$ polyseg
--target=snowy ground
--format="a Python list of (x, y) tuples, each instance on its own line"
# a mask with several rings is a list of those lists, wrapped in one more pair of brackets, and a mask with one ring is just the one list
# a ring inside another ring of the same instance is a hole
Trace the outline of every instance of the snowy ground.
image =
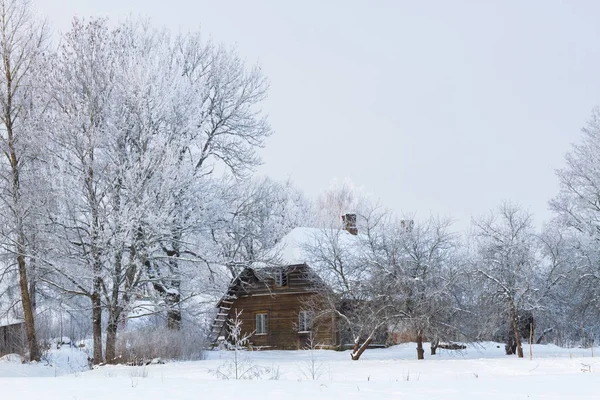
[[(529, 347), (524, 347), (527, 359), (504, 356), (502, 344), (487, 343), (461, 352), (442, 350), (438, 356), (427, 356), (425, 361), (416, 361), (415, 344), (402, 345), (387, 349), (367, 350), (359, 362), (350, 361), (349, 352), (319, 351), (270, 351), (244, 352), (240, 370), (245, 371), (250, 364), (263, 369), (262, 376), (255, 380), (225, 381), (214, 374), (216, 369), (231, 375), (232, 352), (209, 351), (208, 360), (193, 362), (177, 362), (142, 367), (106, 366), (93, 370), (87, 370), (86, 354), (78, 349), (65, 347), (48, 355), (49, 361), (33, 365), (7, 360), (0, 361), (0, 392), (3, 398), (40, 399), (96, 399), (109, 400), (132, 399), (260, 399), (268, 398), (289, 399), (342, 399), (390, 399), (399, 398), (422, 399), (533, 399), (600, 398), (600, 358), (593, 358), (591, 349), (563, 349), (553, 346), (533, 346), (533, 360), (529, 360)], [(600, 348), (595, 348), (596, 354), (600, 357)]]

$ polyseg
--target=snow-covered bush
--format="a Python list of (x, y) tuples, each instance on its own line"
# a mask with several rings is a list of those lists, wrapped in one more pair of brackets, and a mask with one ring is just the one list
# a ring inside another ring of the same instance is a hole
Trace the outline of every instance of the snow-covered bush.
[(147, 329), (127, 332), (123, 332), (119, 337), (117, 343), (117, 356), (120, 363), (142, 364), (157, 358), (171, 360), (198, 360), (203, 359), (203, 350), (206, 345), (206, 339), (205, 335), (191, 328), (187, 329), (183, 328), (178, 331), (169, 330), (165, 328), (145, 328)]

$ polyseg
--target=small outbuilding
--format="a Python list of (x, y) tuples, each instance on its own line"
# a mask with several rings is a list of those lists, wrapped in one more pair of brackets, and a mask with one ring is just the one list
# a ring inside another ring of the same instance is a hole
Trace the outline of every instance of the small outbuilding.
[(26, 347), (25, 322), (17, 320), (11, 319), (0, 318), (0, 356), (13, 353), (23, 354)]

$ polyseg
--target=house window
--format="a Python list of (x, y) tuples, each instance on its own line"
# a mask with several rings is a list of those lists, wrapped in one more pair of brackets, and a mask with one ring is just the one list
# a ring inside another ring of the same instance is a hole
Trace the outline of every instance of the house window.
[(275, 271), (275, 286), (278, 287), (286, 287), (288, 284), (288, 278), (286, 270), (282, 268), (280, 268)]
[(258, 335), (263, 335), (268, 333), (268, 314), (266, 313), (257, 313), (255, 316), (255, 324), (256, 322), (255, 333)]
[(310, 311), (300, 311), (299, 316), (298, 331), (301, 332), (308, 332), (312, 330), (313, 318), (313, 313)]

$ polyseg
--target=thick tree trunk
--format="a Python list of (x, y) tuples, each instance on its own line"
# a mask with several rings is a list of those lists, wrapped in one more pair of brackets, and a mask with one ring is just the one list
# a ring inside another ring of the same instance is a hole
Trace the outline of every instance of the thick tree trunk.
[[(0, 46), (4, 71), (2, 86), (4, 93), (1, 122), (5, 125), (2, 131), (3, 153), (7, 158), (10, 168), (11, 198), (4, 198), (14, 219), (7, 231), (11, 231), (15, 234), (9, 241), (14, 243), (19, 277), (19, 282), (30, 360), (39, 361), (41, 356), (36, 336), (33, 304), (28, 281), (26, 259), (26, 251), (28, 242), (26, 232), (25, 210), (29, 204), (24, 204), (21, 196), (20, 175), (23, 160), (27, 159), (26, 154), (20, 153), (17, 143), (27, 143), (26, 138), (20, 137), (24, 134), (15, 135), (15, 131), (17, 118), (24, 118), (29, 101), (27, 94), (27, 77), (32, 71), (33, 60), (35, 49), (31, 45), (38, 41), (35, 27), (30, 24), (31, 20), (27, 17), (28, 11), (28, 5), (24, 1), (22, 7), (16, 3), (11, 6), (3, 2), (1, 7), (0, 24), (1, 41)], [(20, 104), (14, 102), (15, 98), (26, 102)]]
[(28, 285), (26, 268), (24, 256), (20, 251), (17, 258), (19, 273), (19, 281), (21, 292), (23, 312), (25, 321), (26, 333), (29, 351), (29, 357), (31, 361), (40, 361), (41, 355), (37, 341), (35, 329), (34, 317)]
[(171, 330), (180, 330), (181, 326), (181, 311), (178, 309), (170, 309), (167, 313), (167, 328)]
[(170, 256), (169, 265), (169, 269), (171, 277), (170, 282), (170, 287), (167, 288), (167, 292), (165, 298), (165, 302), (168, 308), (167, 315), (167, 327), (171, 330), (179, 330), (181, 327), (181, 310), (180, 305), (181, 297), (180, 286), (181, 286), (179, 266), (180, 248), (179, 243), (181, 239), (181, 230), (178, 225), (173, 234), (173, 238), (172, 245), (173, 251)]
[(88, 143), (90, 163), (88, 167), (85, 182), (92, 217), (91, 226), (91, 249), (93, 276), (93, 289), (91, 298), (92, 304), (93, 349), (93, 364), (101, 364), (104, 360), (102, 346), (102, 306), (101, 297), (103, 280), (102, 279), (102, 262), (100, 254), (101, 252), (99, 243), (100, 239), (100, 221), (99, 216), (98, 203), (94, 186), (94, 175), (93, 162), (94, 158), (93, 145)]
[(515, 341), (513, 337), (512, 330), (511, 331), (508, 336), (507, 342), (505, 345), (505, 354), (507, 355), (511, 355), (515, 354), (516, 350), (516, 346)]
[[(97, 365), (103, 363), (102, 336), (102, 307), (101, 303), (100, 294), (95, 290), (91, 297), (92, 305), (92, 315), (93, 337), (93, 364)], [(96, 281), (95, 284), (96, 287)]]
[(520, 333), (518, 327), (518, 315), (515, 307), (513, 306), (511, 313), (511, 322), (513, 330), (515, 343), (518, 358), (523, 358), (523, 351), (520, 338)]
[(165, 302), (167, 306), (167, 325), (168, 329), (173, 330), (179, 330), (181, 327), (181, 321), (180, 298), (181, 297), (179, 293), (170, 293), (165, 296)]
[[(13, 133), (11, 97), (13, 93), (9, 93), (8, 102), (5, 113), (5, 125), (7, 133), (12, 179), (12, 196), (14, 217), (15, 219), (17, 264), (19, 276), (19, 282), (22, 304), (23, 313), (25, 321), (26, 331), (30, 360), (39, 362), (41, 355), (37, 341), (35, 329), (34, 314), (29, 288), (29, 283), (27, 275), (27, 268), (25, 259), (26, 239), (23, 217), (21, 213), (22, 202), (20, 188), (20, 178), (19, 163), (16, 151), (14, 146), (15, 140)], [(10, 75), (7, 71), (7, 80), (9, 84), (8, 88), (10, 89)]]
[(117, 358), (116, 351), (117, 326), (117, 322), (111, 320), (113, 319), (109, 317), (110, 321), (107, 327), (106, 334), (107, 332), (106, 339), (106, 360), (108, 364), (116, 364), (118, 360)]
[[(149, 276), (154, 280), (153, 285), (154, 289), (158, 292), (164, 301), (167, 312), (167, 328), (171, 330), (180, 330), (182, 318), (181, 315), (181, 299), (179, 275), (177, 260), (170, 260), (169, 265), (172, 279), (162, 278), (158, 268), (154, 267), (150, 261), (146, 259), (144, 263)], [(168, 250), (167, 254), (170, 258), (174, 256), (174, 252)]]
[(417, 356), (418, 360), (423, 360), (424, 358), (423, 338), (423, 335), (421, 331), (418, 331), (417, 334)]
[(21, 207), (19, 168), (17, 156), (13, 147), (14, 143), (14, 139), (12, 131), (12, 124), (9, 117), (6, 125), (9, 141), (10, 155), (10, 159), (12, 175), (13, 205), (14, 209), (17, 235), (16, 240), (17, 262), (19, 277), (19, 282), (22, 304), (23, 313), (25, 321), (26, 333), (29, 351), (29, 358), (33, 361), (40, 361), (41, 355), (37, 341), (35, 329), (34, 314), (29, 288), (29, 283), (27, 275), (27, 268), (25, 258), (26, 239), (23, 218), (20, 211)]

